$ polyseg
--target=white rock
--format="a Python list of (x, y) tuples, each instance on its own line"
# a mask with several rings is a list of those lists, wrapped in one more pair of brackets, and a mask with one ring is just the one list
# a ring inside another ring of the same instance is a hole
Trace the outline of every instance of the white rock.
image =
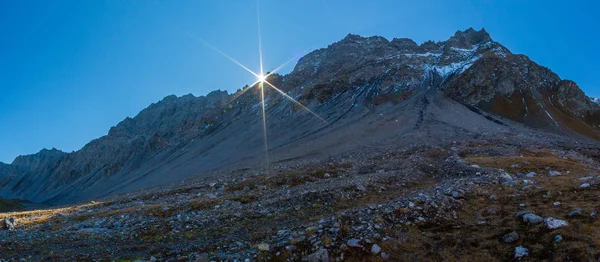
[(12, 217), (5, 217), (3, 220), (3, 228), (8, 230), (11, 231), (15, 230), (16, 224), (15, 219)]
[(500, 178), (502, 183), (509, 182), (513, 180), (513, 178), (510, 174), (506, 173), (502, 173), (500, 176)]
[(265, 243), (261, 243), (263, 244), (259, 244), (258, 247), (259, 251), (261, 251), (266, 252), (270, 250), (270, 245)]
[(549, 173), (550, 176), (556, 176), (561, 175), (561, 172), (555, 171), (550, 170)]
[(589, 188), (590, 186), (590, 184), (588, 183), (584, 183), (580, 185), (580, 188)]
[(371, 248), (371, 253), (375, 255), (378, 255), (381, 251), (382, 250), (381, 247), (380, 247), (376, 244), (374, 244)]
[(528, 249), (523, 247), (524, 246), (519, 246), (515, 248), (515, 258), (521, 258), (529, 255), (529, 251)]
[(568, 222), (550, 217), (545, 219), (544, 218), (544, 223), (547, 228), (552, 230), (555, 229), (561, 228), (567, 226), (568, 226)]
[(350, 239), (347, 241), (347, 245), (350, 247), (358, 247), (362, 248), (364, 246), (360, 245), (360, 241), (357, 239)]

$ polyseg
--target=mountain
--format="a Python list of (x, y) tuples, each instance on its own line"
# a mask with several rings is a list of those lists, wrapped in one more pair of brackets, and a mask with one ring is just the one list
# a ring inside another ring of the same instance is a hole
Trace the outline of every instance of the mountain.
[[(505, 47), (494, 41), (486, 31), (470, 29), (456, 33), (446, 41), (417, 43), (407, 38), (388, 40), (381, 37), (363, 37), (351, 34), (326, 48), (315, 50), (300, 59), (292, 72), (285, 76), (274, 74), (267, 80), (327, 120), (323, 122), (272, 89), (266, 89), (267, 116), (270, 164), (275, 168), (295, 162), (329, 158), (359, 148), (384, 146), (393, 141), (404, 141), (415, 144), (457, 140), (468, 137), (514, 134), (539, 134), (544, 137), (595, 143), (600, 139), (600, 105), (587, 97), (574, 82), (561, 79), (550, 70), (533, 62), (526, 56), (512, 53)], [(262, 169), (264, 157), (259, 89), (255, 85), (229, 95), (226, 91), (214, 91), (205, 96), (169, 96), (143, 110), (133, 118), (128, 118), (109, 130), (108, 135), (92, 141), (77, 152), (67, 153), (56, 150), (43, 150), (33, 155), (19, 157), (10, 165), (0, 164), (0, 197), (10, 199), (23, 199), (38, 203), (59, 204), (96, 198), (179, 181), (190, 178), (215, 178), (229, 172)]]

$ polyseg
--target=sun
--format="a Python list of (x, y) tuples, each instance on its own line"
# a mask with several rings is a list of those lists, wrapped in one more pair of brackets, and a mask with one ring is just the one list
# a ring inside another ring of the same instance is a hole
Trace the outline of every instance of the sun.
[[(327, 124), (329, 123), (323, 118), (271, 83), (266, 79), (281, 69), (286, 65), (297, 60), (302, 54), (295, 56), (270, 72), (263, 73), (263, 60), (262, 45), (260, 29), (260, 15), (258, 11), (258, 0), (257, 3), (257, 10), (258, 44), (258, 52), (260, 73), (256, 73), (224, 52), (198, 37), (188, 32), (185, 34), (209, 47), (222, 55), (229, 60), (236, 64), (256, 77), (257, 81), (248, 86), (253, 87), (257, 84), (259, 85), (256, 87), (260, 89), (260, 96), (262, 111), (262, 124), (265, 153), (265, 172), (269, 172), (269, 157), (267, 131), (266, 102), (265, 95), (265, 85), (274, 90), (301, 108), (307, 111), (320, 120)], [(234, 96), (230, 101), (231, 103), (247, 91), (251, 88), (246, 88)]]
[(258, 82), (263, 83), (266, 81), (267, 75), (257, 75), (258, 81)]

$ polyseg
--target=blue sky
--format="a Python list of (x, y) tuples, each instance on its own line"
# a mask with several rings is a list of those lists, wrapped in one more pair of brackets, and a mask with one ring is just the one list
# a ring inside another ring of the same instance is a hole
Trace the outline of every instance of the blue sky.
[[(209, 42), (254, 70), (258, 70), (258, 54), (256, 1), (244, 1), (27, 1), (0, 1), (0, 161), (10, 163), (17, 155), (34, 153), (43, 148), (56, 148), (66, 151), (78, 150), (90, 140), (106, 134), (109, 128), (128, 116), (135, 116), (140, 110), (170, 94), (182, 95), (186, 94), (203, 95), (214, 89), (233, 91), (254, 81), (254, 77), (187, 35), (191, 33)], [(600, 20), (597, 12), (600, 6), (594, 1), (427, 1), (326, 1), (314, 0), (282, 1), (260, 0), (261, 26), (266, 70), (272, 69), (304, 50), (325, 47), (351, 33), (367, 36), (380, 35), (387, 38), (408, 37), (419, 43), (428, 40), (446, 40), (457, 30), (485, 28), (493, 38), (516, 53), (524, 53), (540, 64), (549, 67), (563, 78), (575, 80), (588, 95), (600, 96), (599, 60)], [(281, 72), (288, 73), (293, 67), (293, 63)]]

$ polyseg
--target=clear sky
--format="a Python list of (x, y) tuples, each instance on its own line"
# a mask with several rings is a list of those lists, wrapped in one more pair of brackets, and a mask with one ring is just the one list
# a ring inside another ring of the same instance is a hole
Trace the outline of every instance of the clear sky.
[[(191, 33), (209, 42), (254, 70), (258, 70), (258, 50), (256, 1), (134, 1), (116, 0), (24, 1), (0, 1), (0, 161), (10, 163), (17, 155), (34, 153), (43, 148), (57, 148), (68, 152), (79, 149), (92, 139), (105, 135), (109, 129), (127, 116), (134, 116), (142, 109), (168, 95), (203, 95), (214, 89), (233, 91), (254, 81), (253, 76), (187, 35)], [(457, 30), (485, 28), (493, 38), (516, 53), (524, 53), (540, 64), (549, 67), (563, 78), (575, 80), (590, 96), (600, 96), (600, 54), (598, 47), (600, 36), (600, 5), (593, 1), (524, 1), (520, 0), (442, 1), (337, 1), (303, 0), (291, 1), (259, 0), (265, 70), (272, 69), (302, 51), (325, 47), (351, 33), (367, 36), (380, 35), (387, 38), (408, 37), (419, 43), (428, 40), (446, 40)], [(293, 68), (292, 64), (281, 72), (287, 73)]]

